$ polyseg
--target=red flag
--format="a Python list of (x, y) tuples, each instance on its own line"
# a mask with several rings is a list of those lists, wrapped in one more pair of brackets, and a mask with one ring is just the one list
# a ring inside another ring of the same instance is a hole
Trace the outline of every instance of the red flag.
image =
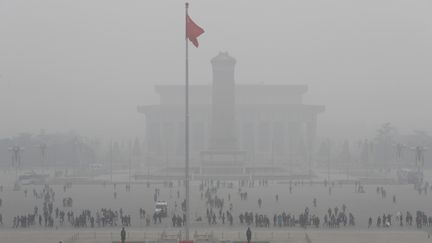
[(189, 16), (190, 15), (187, 15), (186, 32), (186, 38), (187, 38), (193, 43), (195, 47), (198, 47), (199, 45), (197, 38), (198, 37), (205, 32), (204, 31), (204, 30), (194, 22), (193, 21)]

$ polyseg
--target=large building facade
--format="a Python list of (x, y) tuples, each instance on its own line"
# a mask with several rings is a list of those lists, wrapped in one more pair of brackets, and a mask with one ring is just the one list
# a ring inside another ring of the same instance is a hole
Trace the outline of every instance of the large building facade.
[[(325, 110), (324, 106), (303, 104), (303, 96), (307, 91), (308, 87), (304, 85), (235, 84), (234, 73), (236, 60), (226, 53), (221, 53), (211, 60), (213, 69), (213, 83), (208, 85), (196, 85), (190, 86), (190, 151), (192, 164), (201, 165), (203, 160), (207, 160), (206, 155), (219, 154), (233, 155), (243, 163), (254, 165), (265, 163), (272, 163), (279, 166), (287, 165), (291, 163), (304, 163), (313, 150), (317, 131), (317, 115)], [(185, 147), (184, 85), (159, 85), (154, 88), (160, 97), (160, 104), (138, 106), (138, 112), (143, 113), (146, 119), (146, 161), (153, 164), (172, 165), (184, 161)]]

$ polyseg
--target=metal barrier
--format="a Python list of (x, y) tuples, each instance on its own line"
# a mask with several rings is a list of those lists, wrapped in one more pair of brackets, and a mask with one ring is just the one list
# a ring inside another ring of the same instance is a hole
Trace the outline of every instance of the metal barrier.
[(74, 243), (78, 241), (79, 239), (79, 233), (74, 233), (73, 235), (65, 240), (64, 243)]
[(168, 233), (164, 230), (161, 234), (161, 238), (160, 238), (162, 243), (177, 243), (181, 238), (181, 232), (180, 230), (177, 234), (169, 233)]
[(194, 236), (193, 236), (196, 243), (218, 243), (218, 241), (214, 236), (213, 230), (209, 233), (206, 232), (202, 234), (198, 234), (197, 230), (196, 232), (195, 230)]
[[(127, 232), (126, 238), (128, 242), (162, 243), (177, 243), (182, 237), (182, 231), (176, 230), (162, 230), (160, 231), (153, 230), (149, 231), (129, 230)], [(216, 231), (194, 231), (193, 238), (196, 243), (208, 243), (231, 242), (229, 241), (235, 242), (246, 241), (246, 236), (244, 231), (240, 230), (220, 229)], [(63, 243), (81, 243), (93, 242), (97, 243), (116, 242), (116, 243), (121, 242), (120, 237), (120, 231), (83, 231), (78, 233), (74, 233), (71, 237), (67, 238)], [(267, 242), (276, 239), (291, 239), (290, 231), (280, 230), (281, 231), (254, 230), (252, 236), (253, 241)]]

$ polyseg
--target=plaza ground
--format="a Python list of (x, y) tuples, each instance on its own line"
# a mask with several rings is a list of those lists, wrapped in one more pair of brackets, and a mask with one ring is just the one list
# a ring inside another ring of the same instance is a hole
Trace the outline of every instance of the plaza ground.
[[(300, 243), (307, 242), (305, 235), (306, 232), (312, 243), (410, 243), (415, 243), (432, 242), (427, 233), (423, 231), (403, 231), (381, 230), (367, 231), (363, 230), (278, 230), (253, 230), (253, 241), (267, 241), (271, 243)], [(120, 240), (119, 230), (115, 231), (109, 230), (81, 230), (77, 231), (71, 230), (0, 230), (0, 242), (27, 243), (27, 242), (36, 243), (45, 243), (50, 242), (57, 243), (61, 241), (65, 243), (69, 242), (80, 243), (106, 243)], [(149, 230), (143, 231), (129, 230), (127, 241), (154, 241), (160, 239), (160, 231)], [(213, 234), (217, 240), (245, 241), (245, 231), (219, 230), (213, 231)], [(176, 234), (177, 232), (171, 230), (171, 234)], [(210, 233), (209, 231), (199, 231), (203, 233)]]
[[(426, 232), (429, 228), (418, 230), (413, 226), (400, 227), (396, 222), (390, 228), (384, 229), (375, 227), (375, 219), (384, 213), (395, 215), (399, 211), (404, 214), (408, 211), (415, 215), (416, 210), (422, 210), (428, 215), (432, 215), (432, 193), (420, 194), (410, 185), (382, 185), (387, 192), (387, 197), (383, 198), (376, 192), (377, 184), (364, 185), (365, 193), (356, 193), (352, 184), (340, 185), (336, 183), (330, 195), (325, 185), (314, 183), (310, 184), (306, 181), (293, 187), (290, 194), (288, 181), (269, 181), (268, 186), (262, 187), (255, 183), (254, 187), (242, 187), (242, 191), (248, 191), (248, 200), (240, 200), (237, 181), (233, 181), (233, 189), (222, 185), (218, 191), (218, 197), (224, 198), (226, 205), (233, 203), (234, 226), (230, 227), (221, 224), (209, 226), (205, 219), (206, 206), (200, 196), (199, 181), (192, 181), (191, 186), (191, 218), (202, 217), (205, 221), (192, 223), (191, 236), (195, 230), (201, 234), (213, 232), (214, 237), (219, 240), (244, 240), (246, 226), (239, 223), (238, 215), (246, 211), (267, 215), (272, 218), (273, 214), (285, 212), (297, 215), (309, 207), (311, 213), (321, 217), (326, 213), (328, 208), (347, 206), (347, 212), (351, 212), (355, 216), (356, 226), (332, 229), (322, 226), (317, 229), (309, 227), (305, 230), (298, 227), (291, 228), (285, 227), (280, 228), (272, 226), (268, 229), (252, 227), (254, 240), (274, 242), (306, 242), (305, 232), (312, 242), (337, 242), (350, 243), (365, 242), (369, 243), (380, 242), (432, 242)], [(184, 188), (175, 181), (173, 188), (166, 187), (160, 182), (153, 181), (148, 188), (143, 181), (132, 185), (130, 193), (126, 191), (123, 182), (125, 175), (116, 174), (114, 179), (117, 183), (116, 190), (112, 184), (75, 184), (64, 193), (62, 184), (49, 185), (56, 191), (54, 206), (62, 210), (71, 210), (78, 214), (86, 208), (94, 212), (103, 208), (109, 208), (115, 210), (123, 209), (124, 214), (131, 214), (133, 227), (127, 228), (129, 240), (147, 241), (160, 239), (164, 230), (173, 236), (182, 229), (172, 227), (170, 216), (160, 224), (147, 226), (138, 214), (140, 208), (144, 208), (150, 214), (154, 209), (153, 193), (156, 187), (160, 190), (159, 200), (167, 200), (169, 207), (169, 214), (181, 214), (180, 203), (184, 197)], [(0, 195), (3, 201), (0, 211), (3, 215), (4, 225), (0, 227), (0, 243), (7, 242), (61, 242), (67, 243), (108, 242), (119, 240), (120, 226), (103, 228), (74, 228), (69, 225), (61, 226), (50, 229), (40, 226), (22, 229), (12, 229), (13, 217), (32, 213), (35, 205), (41, 209), (42, 201), (34, 198), (32, 194), (33, 189), (40, 191), (43, 185), (31, 185), (23, 186), (20, 191), (14, 191), (12, 183), (15, 174), (2, 171), (0, 182), (4, 188)], [(73, 207), (64, 208), (61, 201), (65, 197), (73, 197)], [(370, 216), (374, 218), (374, 226), (367, 230), (367, 220)], [(262, 209), (257, 206), (258, 197), (263, 200)], [(313, 198), (317, 198), (317, 207), (313, 207)], [(396, 195), (396, 203), (392, 202), (392, 195)], [(27, 198), (23, 192), (24, 188), (28, 190)], [(113, 191), (117, 191), (117, 199), (113, 197)], [(279, 202), (275, 200), (275, 194), (279, 194)], [(425, 181), (431, 181), (432, 177), (428, 176)], [(226, 197), (231, 194), (231, 201)], [(177, 198), (177, 190), (181, 196)], [(178, 207), (173, 207), (177, 203)]]

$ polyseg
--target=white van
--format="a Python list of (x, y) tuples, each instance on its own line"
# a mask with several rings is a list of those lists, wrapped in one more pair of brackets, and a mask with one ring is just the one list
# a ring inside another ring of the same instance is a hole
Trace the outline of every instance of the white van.
[(157, 201), (155, 205), (155, 212), (156, 214), (161, 216), (162, 217), (167, 217), (168, 205), (166, 201)]

